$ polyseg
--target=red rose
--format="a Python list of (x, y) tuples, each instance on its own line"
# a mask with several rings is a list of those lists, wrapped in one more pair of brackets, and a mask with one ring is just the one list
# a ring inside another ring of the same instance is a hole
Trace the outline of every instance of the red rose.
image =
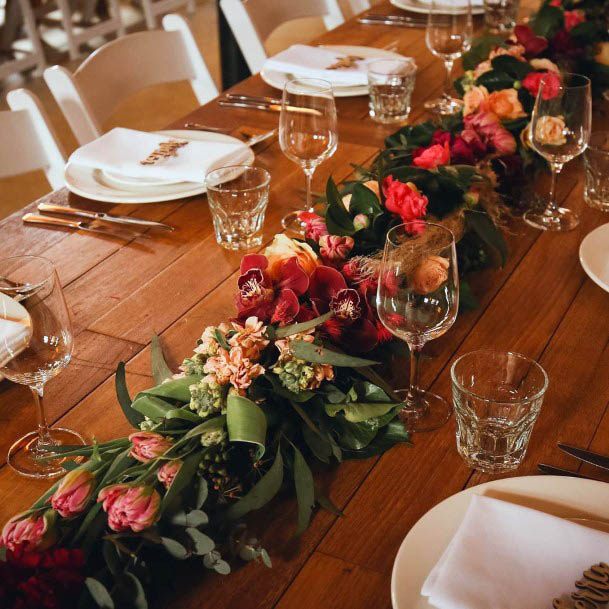
[(413, 163), (415, 166), (430, 170), (435, 168), (439, 165), (445, 165), (450, 163), (450, 150), (448, 141), (445, 141), (444, 144), (435, 144), (423, 149), (416, 151), (413, 159)]
[(559, 92), (561, 84), (560, 76), (554, 72), (547, 71), (545, 72), (531, 72), (522, 80), (522, 85), (533, 97), (537, 96), (541, 82), (544, 81), (544, 86), (542, 92), (542, 99), (547, 101), (557, 96)]
[(427, 197), (419, 192), (415, 185), (411, 183), (404, 183), (394, 179), (392, 176), (387, 176), (383, 182), (383, 193), (386, 197), (385, 204), (386, 209), (390, 212), (399, 215), (405, 223), (417, 220), (425, 216), (428, 203)]
[(550, 44), (553, 55), (564, 55), (572, 57), (582, 54), (584, 49), (579, 47), (567, 30), (562, 29), (555, 35)]
[(460, 134), (456, 136), (453, 144), (451, 148), (451, 158), (454, 163), (468, 164), (473, 165), (485, 155), (487, 151), (486, 145), (474, 129), (464, 129)]
[(525, 47), (525, 54), (529, 57), (535, 57), (544, 51), (548, 46), (548, 40), (545, 38), (540, 36), (536, 36), (533, 30), (529, 26), (521, 25), (517, 25), (514, 29), (514, 34), (518, 43)]
[(450, 145), (452, 138), (450, 132), (439, 129), (434, 132), (430, 143), (433, 145), (437, 144), (444, 145), (447, 143)]
[(576, 26), (585, 21), (585, 15), (583, 11), (577, 10), (573, 10), (569, 11), (564, 11), (564, 26), (566, 31), (568, 32)]

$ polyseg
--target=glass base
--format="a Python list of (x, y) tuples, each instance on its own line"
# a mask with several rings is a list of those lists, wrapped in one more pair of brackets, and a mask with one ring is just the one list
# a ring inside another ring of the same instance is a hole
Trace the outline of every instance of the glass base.
[[(399, 417), (407, 431), (414, 433), (432, 431), (440, 428), (448, 421), (452, 414), (452, 407), (450, 403), (442, 397), (427, 391), (419, 390), (418, 395), (420, 407), (415, 410), (404, 408), (398, 413)], [(394, 392), (405, 399), (409, 390), (405, 389)]]
[(457, 99), (446, 96), (425, 102), (424, 106), (428, 111), (441, 116), (450, 116), (459, 113), (463, 108), (464, 104), (462, 100)]
[(579, 216), (573, 211), (569, 209), (560, 207), (553, 210), (543, 210), (533, 209), (526, 212), (523, 216), (523, 220), (529, 225), (541, 230), (546, 230), (550, 231), (563, 232), (572, 230), (578, 226), (579, 222)]
[[(7, 460), (9, 466), (22, 476), (41, 479), (58, 477), (66, 473), (61, 464), (67, 459), (61, 458), (50, 460), (39, 460), (48, 454), (45, 449), (49, 444), (40, 445), (38, 431), (27, 434), (15, 442), (9, 450)], [(53, 428), (48, 431), (53, 445), (86, 445), (85, 440), (76, 432), (63, 428)]]
[(304, 234), (305, 224), (299, 220), (299, 216), (302, 210), (296, 210), (289, 213), (284, 216), (281, 221), (281, 224), (285, 231), (289, 231), (299, 236), (303, 236)]

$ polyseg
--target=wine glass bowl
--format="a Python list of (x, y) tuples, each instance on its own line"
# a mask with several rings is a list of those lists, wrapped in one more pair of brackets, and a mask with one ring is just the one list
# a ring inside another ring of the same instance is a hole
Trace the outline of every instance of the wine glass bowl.
[(10, 449), (7, 460), (10, 466), (21, 474), (32, 477), (47, 478), (64, 473), (60, 460), (42, 460), (54, 446), (65, 444), (81, 444), (85, 441), (75, 432), (60, 428), (49, 428), (42, 404), (43, 391), (46, 383), (61, 372), (70, 362), (73, 349), (73, 337), (70, 318), (61, 286), (54, 265), (44, 258), (32, 256), (21, 256), (0, 260), (0, 373), (10, 381), (30, 387), (37, 407), (38, 429), (17, 440)]
[(441, 397), (421, 389), (418, 385), (419, 359), (422, 348), (428, 342), (444, 334), (454, 323), (458, 314), (459, 288), (455, 240), (452, 232), (442, 225), (418, 221), (395, 226), (388, 232), (380, 270), (377, 297), (377, 308), (379, 317), (384, 326), (394, 335), (407, 343), (410, 350), (410, 387), (405, 392), (405, 404), (400, 416), (411, 431), (426, 431), (438, 428), (449, 419), (451, 411), (449, 403)]
[(336, 110), (332, 86), (329, 82), (320, 79), (302, 78), (289, 81), (284, 87), (279, 124), (279, 141), (282, 152), (291, 160), (301, 166), (306, 178), (306, 198), (305, 207), (288, 214), (282, 219), (282, 227), (298, 232), (302, 232), (302, 225), (298, 218), (299, 212), (313, 209), (311, 186), (312, 177), (317, 167), (325, 160), (335, 153), (338, 143)]
[(570, 209), (558, 206), (555, 199), (557, 177), (565, 164), (586, 150), (591, 135), (591, 83), (587, 77), (576, 74), (563, 73), (558, 77), (552, 73), (542, 79), (536, 99), (532, 115), (529, 141), (533, 149), (549, 163), (552, 175), (549, 199), (544, 210), (532, 209), (526, 212), (524, 217), (526, 223), (542, 230), (563, 231), (574, 229), (579, 223), (579, 216)]

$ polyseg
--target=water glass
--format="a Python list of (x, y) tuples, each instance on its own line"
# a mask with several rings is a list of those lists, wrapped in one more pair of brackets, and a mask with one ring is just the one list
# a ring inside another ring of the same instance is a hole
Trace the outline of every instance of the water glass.
[(469, 466), (487, 473), (499, 473), (514, 470), (519, 466), (525, 455), (534, 424), (539, 414), (548, 384), (547, 374), (538, 363), (518, 353), (481, 350), (465, 354), (455, 361), (451, 368), (452, 389), (457, 427), (456, 439), (458, 451)]
[(605, 211), (609, 211), (609, 131), (600, 131), (592, 133), (588, 147), (584, 154), (585, 178), (585, 184), (584, 197), (587, 204), (591, 207)]
[(369, 103), (369, 114), (375, 121), (386, 124), (403, 122), (407, 119), (411, 109), (411, 98), (415, 83), (417, 67), (415, 62), (411, 57), (402, 59), (382, 59), (371, 62), (368, 66), (368, 78), (370, 98)]
[(241, 165), (236, 165), (216, 169), (207, 174), (205, 182), (217, 243), (224, 248), (232, 250), (243, 250), (259, 247), (262, 243), (262, 231), (269, 194), (270, 184), (270, 174), (264, 168)]
[(485, 18), (485, 24), (490, 33), (500, 33), (511, 32), (515, 26), (519, 8), (519, 0), (484, 0)]

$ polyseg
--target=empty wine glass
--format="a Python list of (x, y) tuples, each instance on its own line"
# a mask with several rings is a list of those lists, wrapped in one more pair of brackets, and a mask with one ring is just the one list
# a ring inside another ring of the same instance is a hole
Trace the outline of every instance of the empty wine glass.
[(61, 459), (42, 460), (54, 446), (66, 444), (85, 444), (83, 438), (76, 432), (62, 428), (49, 428), (43, 406), (43, 393), (46, 382), (61, 372), (70, 362), (73, 346), (73, 338), (70, 318), (60, 283), (54, 265), (45, 258), (31, 256), (20, 256), (0, 260), (0, 373), (13, 382), (28, 386), (32, 392), (37, 411), (38, 429), (29, 433), (15, 442), (10, 448), (7, 461), (12, 468), (22, 475), (37, 478), (49, 478), (65, 473), (61, 465)]
[(390, 230), (387, 235), (380, 271), (377, 295), (377, 307), (380, 320), (391, 333), (407, 343), (410, 350), (410, 387), (400, 393), (405, 394), (404, 407), (400, 413), (400, 417), (409, 431), (427, 431), (439, 428), (447, 421), (451, 413), (449, 402), (443, 398), (419, 387), (419, 359), (423, 347), (427, 342), (444, 334), (453, 324), (457, 316), (459, 299), (459, 285), (455, 241), (452, 232), (441, 225), (419, 221), (398, 225)]
[(319, 79), (303, 78), (292, 80), (286, 83), (283, 93), (279, 125), (279, 140), (282, 151), (288, 158), (302, 167), (306, 178), (306, 207), (287, 214), (282, 220), (282, 227), (298, 232), (302, 232), (302, 224), (298, 218), (301, 211), (313, 210), (311, 186), (312, 178), (318, 165), (334, 154), (337, 148), (338, 140), (336, 110), (331, 83)]
[(473, 32), (471, 5), (471, 0), (432, 0), (429, 7), (426, 31), (426, 45), (433, 55), (442, 59), (445, 63), (446, 75), (444, 91), (441, 97), (425, 103), (425, 109), (440, 115), (450, 115), (459, 112), (463, 106), (462, 100), (454, 98), (450, 93), (452, 86), (451, 76), (454, 63), (462, 54), (470, 49)]
[(589, 142), (591, 130), (591, 84), (588, 78), (579, 74), (562, 73), (559, 80), (552, 72), (541, 81), (531, 119), (530, 141), (534, 150), (547, 160), (550, 165), (552, 176), (548, 202), (544, 210), (532, 209), (524, 213), (524, 220), (530, 225), (542, 230), (567, 231), (576, 227), (579, 223), (579, 216), (570, 209), (559, 207), (556, 201), (556, 184), (558, 175), (566, 163), (585, 151)]

